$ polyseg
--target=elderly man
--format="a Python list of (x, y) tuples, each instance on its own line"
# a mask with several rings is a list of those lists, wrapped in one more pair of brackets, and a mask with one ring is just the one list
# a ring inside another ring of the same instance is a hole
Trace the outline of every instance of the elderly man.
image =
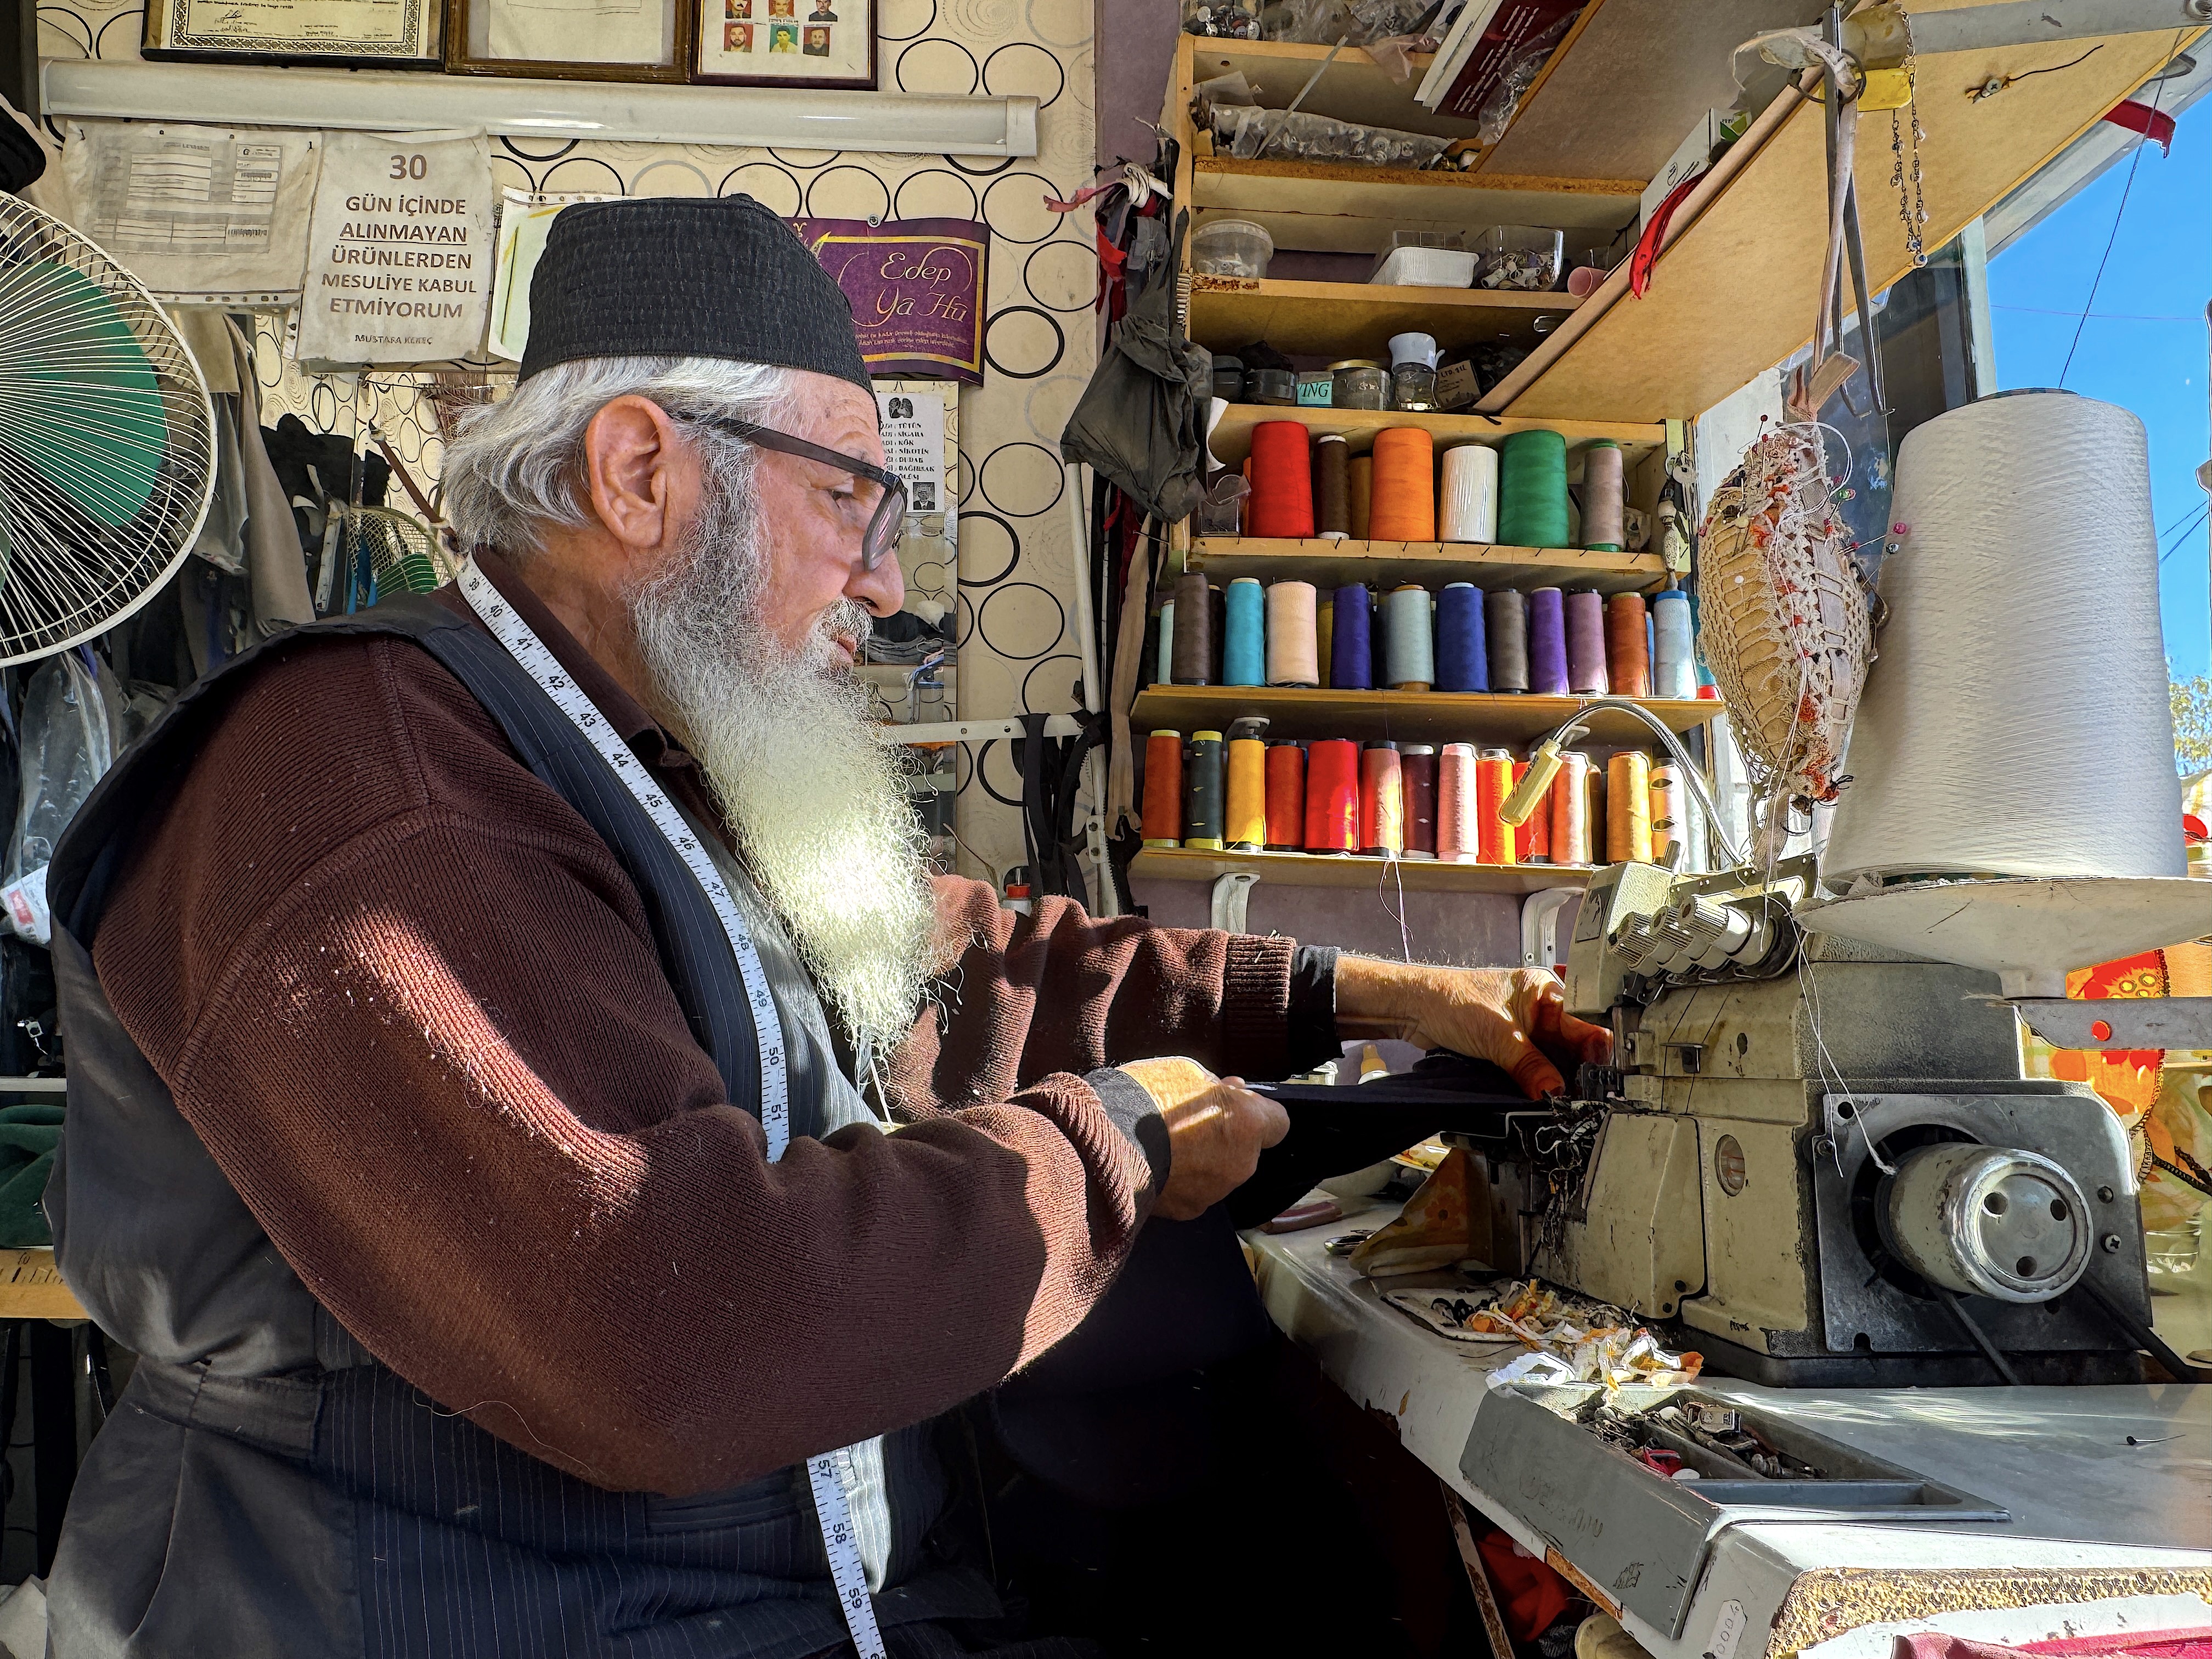
[(55, 871), (56, 952), (71, 1053), (71, 1126), (50, 1200), (67, 1279), (140, 1364), (81, 1474), (51, 1589), (54, 1656), (785, 1656), (986, 1651), (994, 1591), (933, 1532), (947, 1491), (925, 1425), (1052, 1347), (1101, 1299), (1147, 1217), (1194, 1218), (1241, 1182), (1285, 1121), (1237, 1075), (1280, 1075), (1352, 1034), (1394, 1032), (1498, 1060), (1533, 1091), (1559, 1085), (1532, 1033), (1566, 1054), (1581, 1042), (1539, 976), (1392, 968), (1269, 940), (1095, 921), (1058, 900), (1018, 922), (979, 884), (927, 878), (902, 793), (845, 674), (868, 623), (902, 599), (875, 405), (843, 297), (779, 220), (744, 198), (577, 206), (559, 218), (532, 287), (533, 325), (517, 392), (471, 422), (445, 457), (447, 502), (477, 558), (456, 588), (281, 638), (199, 686), (88, 804)]

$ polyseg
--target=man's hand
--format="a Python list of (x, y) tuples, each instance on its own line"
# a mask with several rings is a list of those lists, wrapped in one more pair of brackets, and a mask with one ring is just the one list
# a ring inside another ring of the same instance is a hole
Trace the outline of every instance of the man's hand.
[(1386, 963), (1346, 955), (1339, 958), (1335, 983), (1338, 1029), (1346, 1037), (1396, 1037), (1425, 1048), (1440, 1048), (1498, 1064), (1531, 1099), (1565, 1091), (1564, 1073), (1580, 1063), (1605, 1064), (1611, 1056), (1611, 1033), (1565, 1013), (1558, 977), (1545, 970), (1451, 969)]
[(1260, 1152), (1281, 1141), (1289, 1129), (1289, 1116), (1278, 1103), (1244, 1089), (1241, 1078), (1216, 1079), (1207, 1069), (1185, 1058), (1161, 1058), (1129, 1062), (1120, 1068), (1145, 1087), (1160, 1108), (1170, 1136), (1170, 1169), (1167, 1182), (1154, 1201), (1152, 1214), (1169, 1220), (1188, 1220), (1200, 1215), (1253, 1176)]

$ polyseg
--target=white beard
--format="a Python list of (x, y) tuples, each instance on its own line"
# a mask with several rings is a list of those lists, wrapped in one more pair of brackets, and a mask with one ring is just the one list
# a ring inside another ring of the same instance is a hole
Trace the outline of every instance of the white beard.
[(901, 780), (895, 750), (877, 739), (861, 689), (836, 665), (830, 641), (866, 634), (867, 611), (849, 599), (833, 608), (807, 649), (788, 653), (758, 621), (764, 559), (747, 477), (712, 478), (708, 494), (683, 546), (627, 596), (639, 646), (663, 703), (699, 763), (750, 872), (787, 927), (835, 1017), (856, 1049), (884, 1052), (907, 1036), (932, 968), (935, 908), (922, 856), (923, 839)]

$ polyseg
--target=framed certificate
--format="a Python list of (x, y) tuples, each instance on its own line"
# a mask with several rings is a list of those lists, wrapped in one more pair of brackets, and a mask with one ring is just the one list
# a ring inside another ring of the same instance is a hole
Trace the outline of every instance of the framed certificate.
[(438, 69), (443, 56), (446, 0), (147, 0), (142, 55), (152, 59), (307, 64), (333, 67)]
[(703, 82), (873, 90), (877, 84), (877, 0), (696, 0), (699, 7), (692, 68), (694, 79)]
[(687, 79), (686, 57), (700, 3), (721, 3), (723, 0), (451, 0), (447, 67), (455, 72), (612, 81), (680, 82)]

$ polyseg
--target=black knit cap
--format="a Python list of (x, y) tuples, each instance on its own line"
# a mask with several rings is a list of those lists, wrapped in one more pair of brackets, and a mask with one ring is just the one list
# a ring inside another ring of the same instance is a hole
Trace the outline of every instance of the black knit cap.
[(871, 388), (846, 296), (787, 224), (755, 198), (738, 195), (722, 198), (654, 198), (570, 205), (555, 218), (531, 285), (531, 327), (520, 371), (522, 380), (556, 363), (583, 358), (644, 356), (715, 357), (817, 372)]

